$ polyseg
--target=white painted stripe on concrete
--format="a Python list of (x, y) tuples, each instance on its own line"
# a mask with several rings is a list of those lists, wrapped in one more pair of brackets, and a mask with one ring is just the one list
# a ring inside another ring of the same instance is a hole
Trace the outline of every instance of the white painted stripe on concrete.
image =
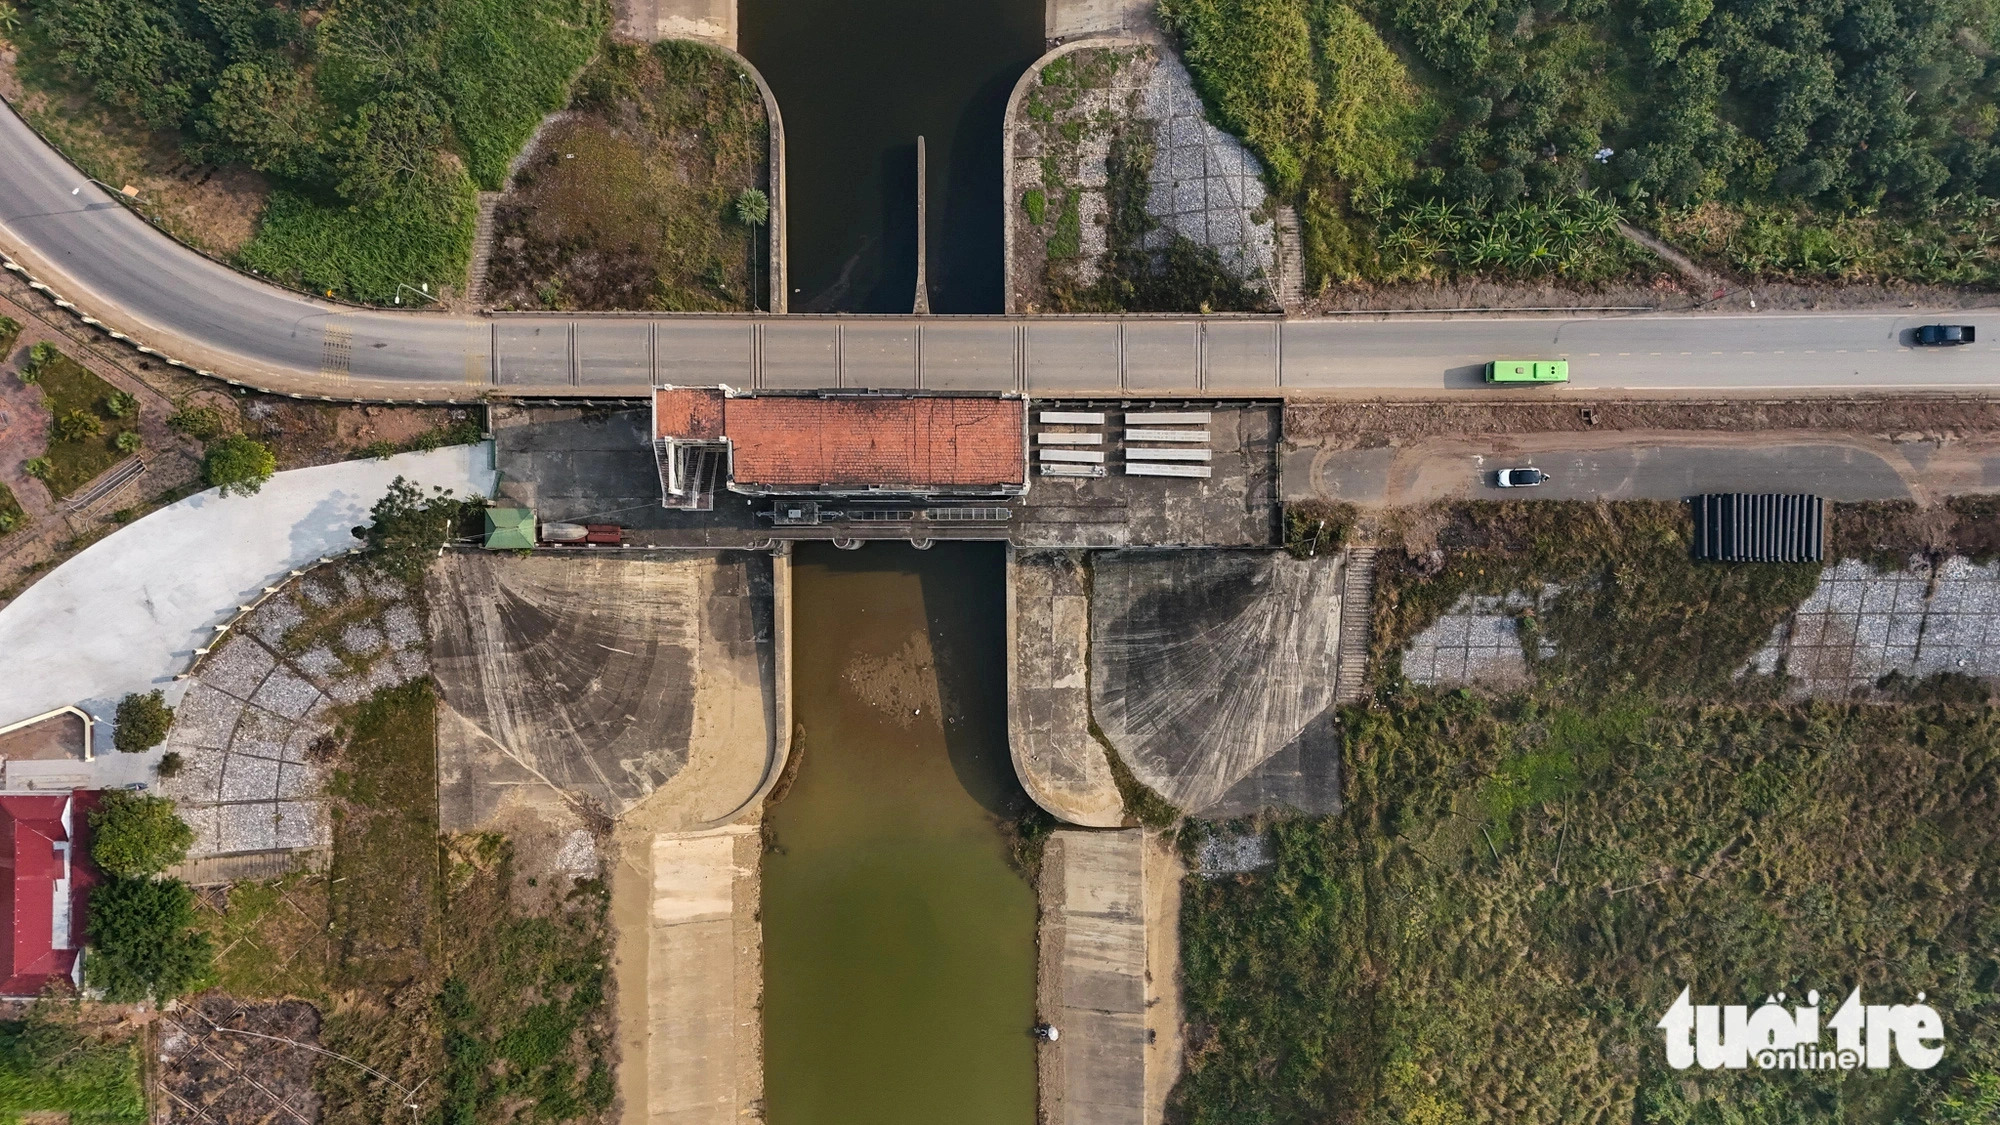
[(1105, 459), (1105, 454), (1101, 451), (1060, 449), (1044, 449), (1038, 451), (1038, 458), (1044, 462), (1059, 462), (1101, 464)]
[(1103, 425), (1107, 416), (1101, 412), (1080, 412), (1044, 410), (1038, 412), (1038, 421), (1045, 424), (1084, 425)]
[(1122, 418), (1127, 425), (1182, 425), (1191, 424), (1208, 425), (1211, 420), (1211, 411), (1189, 411), (1187, 412), (1127, 412)]
[(1168, 461), (1209, 462), (1212, 458), (1211, 450), (1204, 449), (1172, 448), (1150, 448), (1128, 447), (1126, 451), (1126, 459), (1134, 461)]
[(1206, 430), (1186, 430), (1128, 429), (1124, 432), (1127, 442), (1167, 442), (1208, 444), (1210, 440), (1210, 432)]
[(1103, 443), (1103, 434), (1067, 433), (1051, 433), (1043, 432), (1036, 435), (1037, 444), (1058, 445), (1097, 445)]
[(1136, 462), (1128, 462), (1125, 467), (1126, 475), (1138, 476), (1208, 478), (1212, 475), (1209, 466)]

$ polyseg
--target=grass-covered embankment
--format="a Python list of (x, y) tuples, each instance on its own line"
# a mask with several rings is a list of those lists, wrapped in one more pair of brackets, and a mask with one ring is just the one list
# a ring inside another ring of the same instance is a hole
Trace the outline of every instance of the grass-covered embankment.
[[(1433, 579), (1391, 562), (1382, 570), (1376, 626), (1391, 652), (1464, 593), (1564, 584), (1545, 619), (1524, 630), (1535, 678), (1529, 690), (1503, 696), (1419, 688), (1400, 681), (1390, 660), (1374, 702), (1348, 712), (1342, 757), (1347, 808), (1339, 817), (1276, 824), (1274, 870), (1188, 885), (1182, 932), (1190, 1035), (1188, 1071), (1174, 1098), (1192, 1125), (1239, 1121), (1768, 1123), (1985, 1121), (2000, 1103), (2000, 885), (2000, 825), (1990, 813), (2000, 782), (2000, 715), (1972, 683), (1925, 685), (1894, 704), (1794, 704), (1734, 675), (1784, 612), (1811, 588), (1815, 567), (1708, 567), (1687, 563), (1685, 510), (1669, 505), (1535, 505), (1461, 508), (1440, 538), (1452, 557)], [(1684, 986), (1703, 1003), (1756, 1003), (1775, 991), (1841, 996), (1858, 983), (1876, 1004), (1908, 1001), (1921, 989), (1946, 1017), (1949, 1050), (1939, 1069), (1797, 1074), (1667, 1069), (1656, 1022)], [(1553, 641), (1554, 654), (1535, 660), (1538, 638)]]
[(22, 38), (25, 67), (62, 74), (135, 126), (174, 134), (184, 158), (199, 164), (249, 167), (269, 178), (274, 189), (255, 236), (238, 254), (240, 264), (290, 284), (355, 300), (387, 303), (427, 284), (433, 292), (463, 285), (479, 188), (501, 188), (510, 162), (544, 115), (564, 104), (570, 82), (595, 51), (607, 18), (602, 0), (446, 0), (437, 4), (352, 0), (302, 7), (252, 0), (231, 6), (193, 5), (171, 0), (123, 0), (115, 5), (39, 3), (29, 9)]
[(516, 875), (511, 844), (501, 835), (449, 836), (439, 832), (436, 801), (436, 688), (426, 679), (382, 690), (352, 708), (331, 747), (332, 859), (326, 873), (232, 887), (226, 910), (205, 913), (204, 924), (221, 950), (216, 966), (219, 988), (242, 999), (300, 997), (318, 1004), (324, 1015), (320, 1039), (327, 1049), (366, 1064), (401, 1088), (354, 1066), (323, 1065), (314, 1072), (328, 1125), (395, 1120), (412, 1089), (428, 1120), (448, 1123), (598, 1120), (610, 1104), (606, 894), (595, 879), (541, 887)]
[(736, 203), (749, 191), (769, 197), (769, 124), (759, 87), (734, 59), (689, 40), (652, 44), (610, 43), (577, 84), (570, 115), (550, 127), (496, 214), (496, 247), (488, 271), (490, 301), (500, 306), (599, 310), (740, 311), (769, 307), (768, 214), (762, 225), (745, 222)]
[(1650, 223), (1716, 262), (1748, 273), (1821, 279), (1904, 278), (1985, 286), (2000, 282), (1976, 235), (1996, 221), (1984, 201), (2000, 195), (1996, 71), (2000, 11), (1977, 0), (1886, 0), (1866, 7), (1813, 0), (1624, 5), (1590, 1), (1511, 7), (1487, 0), (1168, 0), (1162, 8), (1219, 123), (1245, 139), (1264, 160), (1276, 189), (1300, 203), (1312, 282), (1386, 282), (1481, 275), (1592, 282), (1650, 268), (1600, 220), (1621, 212)]

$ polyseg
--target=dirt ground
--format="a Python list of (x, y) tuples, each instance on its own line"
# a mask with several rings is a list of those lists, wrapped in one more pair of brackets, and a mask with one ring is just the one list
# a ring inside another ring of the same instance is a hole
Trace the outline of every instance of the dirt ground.
[(155, 1122), (205, 1122), (211, 1125), (261, 1125), (318, 1120), (321, 1100), (311, 1081), (319, 1043), (320, 1014), (311, 1004), (295, 1000), (253, 1004), (213, 992), (159, 1017), (159, 1047), (154, 1087), (159, 1093)]
[(172, 235), (215, 256), (227, 258), (252, 239), (270, 189), (263, 177), (245, 168), (219, 168), (191, 163), (183, 154), (178, 135), (145, 131), (120, 121), (77, 90), (61, 87), (21, 68), (16, 49), (0, 45), (0, 93), (25, 119), (89, 174), (119, 189), (129, 184), (141, 189), (133, 204)]
[(1185, 1032), (1180, 974), (1180, 936), (1181, 886), (1188, 873), (1170, 837), (1148, 829), (1143, 869), (1143, 899), (1146, 918), (1147, 966), (1145, 1101), (1144, 1125), (1165, 1125), (1167, 1100), (1180, 1075), (1185, 1051)]
[(598, 310), (735, 311), (765, 305), (761, 233), (735, 221), (732, 203), (745, 188), (768, 189), (768, 130), (760, 91), (731, 60), (694, 43), (612, 44), (579, 82), (571, 110), (553, 118), (517, 161), (513, 182), (494, 215), (494, 247), (487, 269), (487, 302), (495, 307)]
[(1742, 400), (1615, 401), (1547, 403), (1295, 402), (1284, 407), (1284, 433), (1288, 443), (1309, 441), (1328, 449), (1362, 449), (1405, 444), (1433, 437), (1566, 432), (1589, 433), (1647, 430), (1733, 431), (1812, 430), (1850, 431), (1887, 437), (1913, 434), (1928, 440), (1955, 440), (1979, 434), (2000, 432), (2000, 400), (1970, 398), (1876, 399), (1761, 401)]

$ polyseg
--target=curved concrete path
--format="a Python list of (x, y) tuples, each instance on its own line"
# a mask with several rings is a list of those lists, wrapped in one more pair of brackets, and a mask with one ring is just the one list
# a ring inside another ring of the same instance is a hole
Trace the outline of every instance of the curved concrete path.
[[(490, 442), (279, 473), (254, 496), (222, 498), (213, 489), (162, 509), (113, 534), (66, 562), (0, 610), (0, 645), (9, 675), (0, 681), (0, 721), (11, 721), (74, 703), (102, 720), (111, 719), (118, 700), (128, 692), (165, 688), (172, 700), (180, 694), (173, 677), (187, 668), (194, 650), (214, 638), (214, 626), (227, 620), (263, 588), (302, 564), (357, 545), (350, 529), (367, 522), (369, 510), (396, 476), (466, 494), (489, 495), (496, 483)], [(108, 747), (110, 730), (100, 726), (99, 735)]]
[(1116, 828), (1125, 823), (1125, 810), (1104, 747), (1091, 733), (1088, 664), (1090, 645), (1089, 575), (1083, 551), (1009, 551), (1007, 568), (1008, 712), (1010, 754), (1018, 780), (1037, 805), (1064, 822), (1085, 827)]

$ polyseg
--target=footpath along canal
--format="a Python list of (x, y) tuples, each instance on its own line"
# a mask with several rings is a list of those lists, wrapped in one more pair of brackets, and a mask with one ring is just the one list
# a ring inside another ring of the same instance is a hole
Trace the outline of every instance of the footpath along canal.
[(769, 814), (762, 878), (766, 979), (764, 1010), (768, 1120), (774, 1125), (1029, 1125), (1035, 1117), (1034, 1018), (1036, 909), (1033, 888), (1010, 862), (1005, 828), (1027, 805), (1009, 761), (1005, 705), (1004, 558), (998, 544), (941, 545), (930, 551), (875, 543), (855, 553), (814, 545), (799, 549), (794, 574), (795, 714), (804, 734), (798, 772)]

